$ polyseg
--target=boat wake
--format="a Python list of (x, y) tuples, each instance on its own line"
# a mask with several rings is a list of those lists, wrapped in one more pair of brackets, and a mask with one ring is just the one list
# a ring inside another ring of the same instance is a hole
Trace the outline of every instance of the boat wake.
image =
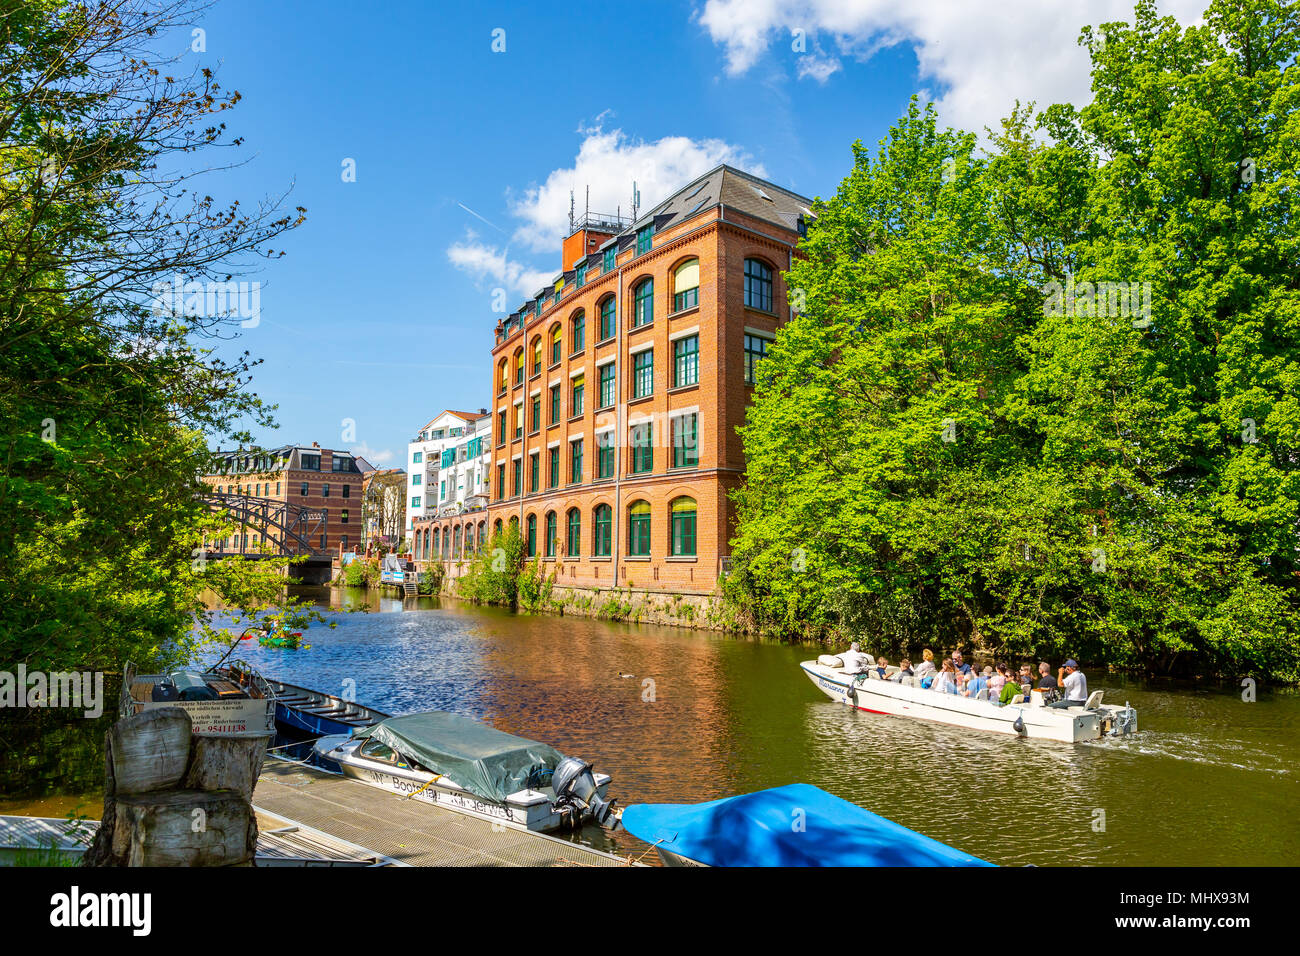
[(1200, 764), (1284, 776), (1293, 774), (1295, 768), (1280, 765), (1286, 762), (1286, 758), (1278, 754), (1264, 754), (1258, 759), (1251, 759), (1248, 755), (1255, 752), (1257, 745), (1247, 741), (1221, 737), (1208, 738), (1199, 734), (1141, 731), (1130, 736), (1107, 738), (1081, 743), (1080, 746), (1145, 757), (1167, 758)]

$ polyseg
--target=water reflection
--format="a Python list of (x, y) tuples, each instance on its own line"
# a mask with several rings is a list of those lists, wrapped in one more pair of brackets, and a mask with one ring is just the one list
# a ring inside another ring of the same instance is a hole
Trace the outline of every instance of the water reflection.
[[(241, 654), (272, 677), (336, 693), (353, 680), (358, 700), (394, 714), (440, 708), (487, 721), (501, 729), (542, 740), (611, 774), (618, 802), (694, 802), (795, 782), (808, 782), (967, 852), (1000, 864), (1209, 865), (1291, 864), (1300, 833), (1295, 817), (1300, 699), (1292, 690), (1263, 692), (1256, 704), (1242, 703), (1237, 689), (1141, 682), (1090, 673), (1090, 686), (1138, 708), (1141, 732), (1132, 738), (1077, 745), (1031, 741), (856, 711), (825, 698), (796, 667), (813, 650), (672, 628), (618, 624), (571, 617), (522, 616), (430, 598), (404, 599), (359, 591), (308, 590), (338, 627), (309, 629), (310, 650), (295, 651), (244, 644)], [(628, 835), (587, 828), (582, 841), (638, 854), (647, 847)], [(49, 774), (41, 783), (47, 793), (57, 785)], [(367, 613), (346, 613), (348, 605), (366, 606)]]

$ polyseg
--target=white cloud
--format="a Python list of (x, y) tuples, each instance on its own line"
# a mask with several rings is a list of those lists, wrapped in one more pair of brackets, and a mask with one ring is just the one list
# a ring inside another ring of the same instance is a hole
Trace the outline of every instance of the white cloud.
[(556, 270), (540, 270), (528, 267), (516, 259), (510, 259), (508, 247), (502, 248), (482, 242), (472, 230), (467, 230), (465, 239), (449, 246), (447, 250), (448, 259), (455, 267), (472, 276), (479, 287), (496, 286), (523, 297), (529, 296), (553, 279)]
[(370, 448), (367, 443), (363, 442), (350, 448), (352, 454), (365, 458), (371, 465), (381, 466), (393, 460), (396, 454), (390, 449), (377, 450)]
[(641, 194), (641, 211), (647, 210), (696, 177), (723, 162), (765, 177), (767, 171), (742, 149), (718, 139), (694, 140), (685, 136), (668, 136), (650, 142), (628, 137), (619, 128), (607, 131), (599, 127), (580, 130), (585, 136), (572, 166), (552, 171), (540, 184), (530, 186), (511, 199), (510, 210), (521, 222), (513, 236), (535, 250), (555, 254), (567, 232), (571, 189), (578, 215), (583, 215), (589, 186), (591, 212), (630, 214), (633, 181)]
[[(834, 71), (832, 58), (813, 52), (799, 54), (788, 41), (793, 29), (830, 36), (843, 54), (865, 59), (884, 46), (905, 42), (914, 47), (919, 65), (919, 80), (943, 92), (934, 102), (946, 124), (979, 132), (985, 125), (997, 129), (999, 120), (1010, 113), (1016, 99), (1036, 102), (1040, 108), (1059, 101), (1083, 105), (1091, 99), (1089, 55), (1076, 42), (1081, 26), (1119, 20), (1132, 22), (1134, 0), (1074, 0), (1070, 5), (1036, 0), (934, 0), (904, 5), (892, 0), (707, 0), (698, 21), (725, 51), (728, 74), (745, 74), (773, 47), (775, 54), (815, 62), (795, 64), (797, 75), (825, 82)], [(1159, 11), (1187, 25), (1199, 21), (1206, 0), (1161, 0)]]
[[(693, 179), (723, 162), (764, 177), (767, 171), (744, 150), (718, 139), (693, 140), (684, 136), (669, 136), (649, 142), (626, 136), (621, 129), (606, 130), (599, 126), (578, 130), (584, 136), (572, 166), (551, 171), (540, 183), (506, 193), (510, 213), (517, 221), (510, 243), (502, 246), (485, 242), (473, 230), (447, 248), (447, 257), (454, 266), (472, 277), (480, 288), (499, 287), (525, 298), (550, 283), (560, 268), (560, 246), (568, 231), (571, 189), (577, 214), (583, 215), (590, 186), (590, 211), (630, 217), (633, 181), (641, 195), (641, 211), (650, 209)], [(541, 270), (510, 256), (510, 245), (517, 242), (544, 256), (549, 267)], [(468, 213), (483, 218), (462, 204)], [(508, 300), (507, 309), (518, 304)]]

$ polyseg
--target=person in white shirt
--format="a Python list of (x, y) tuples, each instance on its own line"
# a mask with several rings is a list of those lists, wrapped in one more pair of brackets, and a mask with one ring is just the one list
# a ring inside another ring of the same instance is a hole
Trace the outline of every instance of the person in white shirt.
[(852, 642), (848, 651), (840, 655), (843, 665), (842, 670), (847, 674), (858, 674), (865, 673), (872, 659), (869, 655), (862, 653), (858, 642)]
[(1067, 708), (1073, 706), (1081, 706), (1086, 702), (1088, 695), (1086, 677), (1078, 668), (1077, 662), (1069, 658), (1058, 672), (1058, 684), (1062, 687), (1063, 699), (1052, 703), (1048, 706), (1056, 708)]

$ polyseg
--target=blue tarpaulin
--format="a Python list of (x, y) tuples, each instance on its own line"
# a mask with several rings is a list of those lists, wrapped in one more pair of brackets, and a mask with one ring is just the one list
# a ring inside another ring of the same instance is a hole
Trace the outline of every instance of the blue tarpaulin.
[(987, 866), (993, 865), (879, 816), (811, 785), (794, 784), (699, 804), (652, 804), (628, 806), (621, 817), (625, 828), (640, 839), (700, 863), (715, 866)]

